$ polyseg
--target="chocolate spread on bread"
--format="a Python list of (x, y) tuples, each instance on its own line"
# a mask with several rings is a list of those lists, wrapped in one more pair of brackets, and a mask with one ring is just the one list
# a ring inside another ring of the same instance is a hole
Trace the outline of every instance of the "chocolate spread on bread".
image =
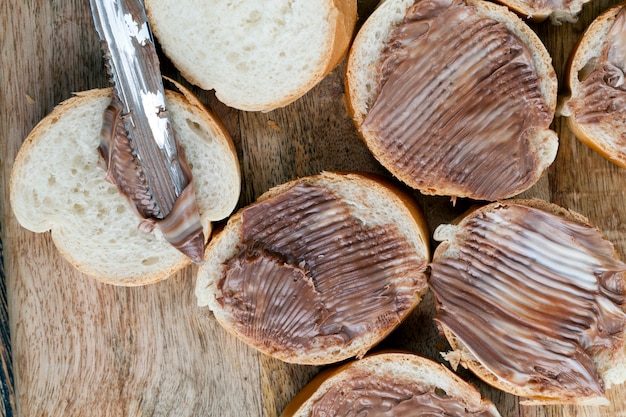
[(408, 241), (392, 225), (370, 226), (354, 216), (346, 203), (327, 189), (300, 182), (287, 191), (241, 210), (242, 242), (237, 255), (226, 262), (224, 275), (217, 284), (223, 296), (218, 300), (226, 312), (234, 318), (233, 328), (267, 352), (286, 352), (310, 348), (346, 346), (355, 338), (369, 332), (377, 333), (381, 328), (391, 329), (416, 302), (416, 292), (425, 287), (425, 261), (420, 259)]
[(435, 193), (444, 185), (451, 183), (465, 195), (479, 199), (492, 200), (509, 196), (516, 190), (527, 188), (536, 181), (538, 160), (528, 141), (534, 129), (548, 129), (553, 116), (546, 104), (540, 88), (540, 82), (529, 48), (502, 23), (483, 15), (473, 6), (462, 0), (422, 0), (409, 8), (403, 21), (392, 32), (380, 66), (378, 93), (361, 127), (378, 141), (375, 147), (385, 150), (381, 160), (384, 166), (395, 168), (397, 176), (412, 179), (408, 184), (427, 193)]
[(540, 210), (516, 204), (503, 204), (496, 208), (474, 215), (458, 230), (446, 255), (431, 264), (432, 270), (430, 285), (437, 298), (437, 321), (447, 327), (485, 367), (499, 378), (519, 387), (528, 387), (548, 398), (569, 399), (604, 394), (604, 386), (596, 371), (592, 357), (599, 349), (612, 350), (623, 349), (623, 333), (626, 317), (623, 311), (625, 264), (615, 259), (613, 247), (595, 228)]
[[(524, 4), (527, 10), (531, 13), (538, 11), (546, 10), (558, 13), (558, 12), (571, 10), (574, 2), (573, 0), (524, 0), (519, 2)], [(572, 17), (562, 16), (556, 16), (556, 22), (558, 22), (564, 18), (568, 21), (573, 22)], [(523, 16), (521, 17), (531, 19), (537, 17), (532, 14), (528, 16)], [(504, 2), (499, 2), (505, 5), (507, 4)]]
[(615, 140), (614, 151), (619, 154), (619, 159), (626, 158), (626, 91), (626, 7), (623, 7), (617, 15), (608, 33), (600, 55), (595, 59), (591, 60), (578, 74), (581, 82), (581, 92), (578, 98), (571, 100), (567, 105), (573, 110), (576, 122), (582, 125), (602, 124)]
[(339, 417), (348, 417), (355, 416), (364, 417), (385, 416), (390, 417), (413, 416), (453, 416), (466, 417), (475, 416), (486, 417), (494, 415), (487, 406), (483, 406), (469, 409), (466, 403), (457, 398), (449, 396), (442, 390), (431, 387), (424, 387), (418, 382), (399, 381), (392, 377), (361, 371), (349, 370), (350, 376), (335, 384), (314, 403), (311, 409), (310, 417), (334, 416)]
[(197, 263), (201, 263), (204, 255), (204, 234), (195, 197), (192, 173), (181, 148), (178, 150), (180, 167), (187, 181), (187, 185), (174, 202), (169, 213), (164, 213), (155, 202), (154, 197), (155, 193), (166, 193), (159, 188), (153, 188), (149, 185), (137, 153), (131, 142), (123, 122), (123, 104), (115, 93), (110, 103), (104, 111), (101, 138), (98, 150), (106, 172), (105, 180), (116, 185), (120, 194), (126, 198), (134, 212), (142, 219), (138, 229), (150, 233), (158, 225), (163, 235), (170, 244)]

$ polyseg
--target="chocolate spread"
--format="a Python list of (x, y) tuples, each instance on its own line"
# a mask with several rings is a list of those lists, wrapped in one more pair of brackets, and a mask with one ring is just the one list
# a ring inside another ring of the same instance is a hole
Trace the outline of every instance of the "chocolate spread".
[(224, 275), (218, 283), (222, 296), (218, 301), (235, 320), (234, 329), (265, 352), (287, 352), (299, 349), (344, 346), (365, 333), (392, 328), (416, 301), (416, 292), (426, 285), (424, 275), (425, 263), (394, 226), (367, 226), (354, 216), (346, 203), (326, 189), (305, 183), (301, 183), (274, 197), (246, 208), (241, 212), (242, 242), (238, 255), (227, 261)]
[(380, 162), (410, 185), (427, 193), (434, 193), (444, 185), (453, 183), (459, 194), (479, 199), (495, 200), (531, 186), (538, 179), (538, 159), (529, 148), (530, 130), (548, 129), (554, 114), (548, 109), (540, 89), (540, 82), (529, 50), (504, 24), (483, 16), (472, 6), (461, 0), (421, 0), (408, 9), (404, 21), (392, 31), (380, 68), (378, 94), (360, 129), (377, 139), (376, 147), (386, 150)]
[(458, 249), (458, 258), (447, 257), (432, 263), (431, 287), (437, 298), (437, 321), (449, 328), (484, 366), (500, 378), (520, 387), (527, 387), (545, 397), (563, 399), (604, 395), (604, 386), (595, 369), (592, 357), (599, 349), (623, 349), (623, 333), (626, 317), (623, 311), (624, 295), (623, 273), (626, 265), (614, 258), (613, 247), (596, 229), (534, 208), (512, 204), (505, 205), (470, 218), (455, 239)]
[[(523, 12), (528, 14), (528, 16), (521, 16), (524, 17), (533, 18), (537, 14), (544, 14), (557, 13), (552, 17), (555, 24), (563, 20), (572, 22), (576, 22), (573, 18), (572, 14), (577, 14), (580, 10), (578, 6), (574, 4), (573, 0), (524, 0), (519, 2), (524, 6), (520, 8)], [(507, 6), (505, 1), (503, 0), (499, 2)], [(562, 12), (566, 13), (564, 16)]]
[(571, 100), (567, 105), (572, 109), (577, 124), (588, 125), (600, 124), (606, 127), (606, 131), (615, 139), (615, 151), (619, 159), (626, 160), (626, 122), (626, 83), (625, 79), (626, 67), (626, 7), (622, 7), (608, 33), (600, 56), (588, 63), (579, 74), (581, 78), (581, 91), (579, 98)]
[(120, 194), (126, 198), (134, 212), (142, 219), (139, 229), (150, 234), (157, 225), (169, 243), (196, 263), (201, 263), (204, 255), (204, 233), (196, 202), (192, 172), (181, 150), (177, 150), (180, 156), (179, 163), (187, 184), (174, 203), (169, 212), (163, 212), (155, 202), (154, 195), (162, 191), (150, 187), (136, 152), (129, 138), (123, 119), (123, 104), (114, 92), (111, 102), (104, 111), (100, 145), (97, 148), (106, 172), (105, 180), (116, 185)]
[(388, 417), (417, 416), (457, 416), (462, 417), (477, 416), (486, 417), (495, 415), (485, 406), (471, 408), (464, 402), (458, 398), (449, 396), (441, 390), (430, 387), (423, 387), (419, 382), (400, 381), (396, 379), (362, 371), (352, 371), (349, 377), (335, 384), (314, 403), (311, 409), (310, 417), (334, 416), (339, 417), (367, 417), (384, 416)]

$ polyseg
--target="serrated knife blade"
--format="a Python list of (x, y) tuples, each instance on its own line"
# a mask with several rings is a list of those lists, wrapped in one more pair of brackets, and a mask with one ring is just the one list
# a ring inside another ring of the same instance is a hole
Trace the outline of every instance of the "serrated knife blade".
[[(110, 131), (111, 140), (106, 139), (100, 150), (107, 162), (107, 179), (117, 184), (119, 190), (129, 199), (140, 216), (145, 220), (143, 230), (150, 230), (159, 224), (167, 240), (196, 262), (200, 262), (203, 254), (204, 237), (193, 190), (191, 172), (180, 150), (168, 116), (163, 83), (156, 49), (142, 0), (89, 0), (95, 27), (103, 46), (108, 69), (115, 91), (109, 115), (105, 117), (103, 132), (108, 125), (115, 126)], [(125, 128), (124, 134), (119, 134), (119, 126), (122, 122)], [(182, 195), (185, 201), (177, 202)]]

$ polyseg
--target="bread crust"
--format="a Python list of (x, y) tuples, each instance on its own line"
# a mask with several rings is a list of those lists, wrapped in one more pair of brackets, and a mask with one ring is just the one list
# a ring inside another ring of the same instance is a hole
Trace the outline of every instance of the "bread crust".
[(332, 5), (337, 11), (338, 15), (335, 26), (334, 35), (331, 43), (329, 56), (328, 63), (322, 74), (322, 78), (334, 69), (343, 59), (346, 55), (352, 41), (354, 29), (357, 19), (357, 0), (331, 0)]
[(518, 0), (498, 0), (498, 2), (504, 5), (524, 18), (536, 22), (541, 22), (549, 18), (550, 18), (553, 24), (560, 24), (564, 21), (574, 23), (584, 4), (588, 2), (589, 0), (572, 1), (567, 8), (560, 9), (546, 5), (542, 7), (537, 6), (533, 7), (528, 1)]
[[(54, 108), (51, 113), (39, 122), (25, 140), (17, 155), (12, 169), (9, 187), (12, 210), (20, 224), (29, 230), (40, 233), (51, 231), (51, 236), (60, 254), (74, 267), (86, 275), (108, 284), (127, 286), (145, 285), (162, 280), (190, 264), (190, 259), (168, 246), (157, 231), (149, 235), (139, 232), (142, 237), (139, 241), (134, 237), (140, 220), (129, 208), (124, 198), (115, 191), (115, 186), (106, 182), (104, 170), (97, 167), (91, 168), (102, 172), (96, 180), (98, 190), (85, 190), (80, 193), (96, 194), (91, 201), (101, 201), (105, 206), (117, 204), (120, 211), (119, 220), (130, 228), (127, 235), (109, 249), (110, 243), (99, 245), (98, 250), (104, 253), (103, 257), (107, 258), (106, 253), (129, 244), (133, 248), (145, 246), (145, 257), (150, 257), (153, 245), (157, 245), (162, 258), (157, 263), (159, 267), (141, 266), (142, 259), (137, 259), (137, 265), (128, 264), (118, 269), (92, 261), (90, 254), (80, 251), (80, 244), (72, 239), (85, 220), (62, 203), (51, 208), (43, 206), (38, 212), (34, 210), (28, 195), (37, 186), (25, 182), (24, 173), (28, 170), (41, 170), (41, 182), (45, 184), (46, 176), (54, 178), (67, 169), (60, 169), (56, 173), (54, 165), (33, 167), (28, 164), (40, 147), (46, 146), (51, 131), (60, 127), (66, 129), (68, 137), (72, 135), (72, 127), (67, 123), (77, 123), (72, 118), (75, 112), (85, 112), (84, 125), (75, 139), (80, 145), (74, 154), (59, 156), (67, 165), (72, 163), (72, 156), (88, 164), (98, 160), (97, 149), (102, 113), (92, 113), (110, 100), (112, 89), (91, 90), (78, 93)], [(233, 180), (235, 189), (225, 194), (223, 202), (216, 203), (205, 200), (209, 196), (201, 195), (204, 201), (199, 201), (200, 215), (206, 239), (211, 236), (213, 222), (224, 218), (235, 208), (239, 194), (240, 170), (234, 146), (227, 132), (219, 120), (215, 118), (185, 89), (181, 95), (166, 89), (166, 95), (170, 108), (175, 107), (182, 110), (184, 114), (172, 114), (172, 119), (179, 116), (188, 118), (189, 122), (198, 123), (197, 128), (207, 132), (224, 153), (220, 156), (227, 165), (222, 168), (231, 172), (224, 181)], [(187, 147), (186, 158), (193, 163), (197, 157)], [(107, 218), (112, 219), (118, 215), (107, 209)], [(115, 259), (117, 264), (124, 262), (112, 254), (107, 259)], [(204, 178), (196, 171), (196, 184)], [(82, 155), (83, 149), (87, 152), (94, 152), (89, 155)], [(90, 146), (86, 141), (93, 142), (94, 146)], [(85, 239), (89, 232), (84, 230)], [(90, 239), (100, 239), (95, 235)], [(91, 207), (85, 210), (90, 213)]]
[[(165, 53), (174, 63), (185, 79), (206, 90), (215, 90), (217, 98), (227, 105), (241, 110), (267, 112), (288, 105), (304, 95), (316, 85), (341, 62), (347, 51), (351, 41), (357, 18), (357, 0), (316, 0), (319, 5), (319, 9), (330, 28), (325, 32), (319, 33), (319, 37), (325, 37), (321, 55), (307, 63), (313, 65), (305, 71), (300, 71), (300, 75), (306, 73), (306, 79), (297, 82), (286, 74), (281, 74), (276, 80), (271, 73), (266, 77), (253, 80), (257, 84), (264, 83), (263, 90), (252, 94), (244, 94), (241, 90), (246, 82), (235, 78), (239, 76), (234, 63), (231, 70), (224, 74), (213, 74), (191, 63), (189, 55), (200, 53), (213, 57), (215, 61), (224, 61), (224, 57), (229, 52), (228, 47), (214, 51), (203, 49), (205, 44), (215, 32), (205, 24), (191, 28), (187, 51), (182, 51), (180, 44), (172, 35), (174, 19), (170, 14), (171, 9), (176, 10), (176, 2), (168, 3), (164, 0), (146, 0), (147, 13), (156, 36), (159, 40)], [(272, 45), (273, 51), (245, 52), (249, 54), (259, 53), (257, 61), (261, 62), (271, 57), (275, 60), (283, 60), (285, 56), (279, 41), (276, 45)], [(241, 28), (247, 31), (258, 30), (253, 26), (244, 26), (244, 18)], [(201, 15), (213, 13), (209, 8), (196, 11)], [(241, 37), (242, 33), (232, 33), (231, 38)], [(219, 80), (229, 78), (228, 84)], [(282, 95), (278, 96), (274, 91), (282, 91)], [(286, 41), (284, 35), (281, 42)], [(305, 2), (309, 0), (297, 0)]]
[(482, 398), (477, 389), (440, 364), (429, 359), (410, 352), (386, 350), (367, 355), (361, 359), (348, 362), (342, 365), (325, 369), (313, 378), (292, 400), (281, 413), (281, 417), (309, 417), (313, 403), (326, 393), (334, 384), (346, 378), (346, 371), (354, 369), (370, 371), (376, 369), (382, 373), (393, 367), (404, 369), (405, 375), (397, 383), (409, 382), (423, 383), (427, 386), (444, 390), (447, 394), (459, 398), (474, 407), (482, 406), (487, 407), (494, 416), (499, 416), (497, 409), (488, 399)]
[[(378, 95), (376, 79), (383, 47), (395, 26), (400, 23), (409, 7), (420, 0), (388, 0), (381, 4), (364, 24), (355, 38), (349, 54), (345, 75), (346, 97), (346, 105), (361, 138), (376, 158), (404, 183), (411, 184), (413, 179), (404, 177), (394, 169), (393, 162), (386, 160), (386, 150), (378, 141), (373, 133), (365, 131), (361, 128), (374, 101)], [(551, 57), (537, 34), (514, 13), (504, 6), (481, 0), (466, 0), (467, 4), (474, 6), (482, 15), (502, 23), (527, 46), (532, 56), (533, 62), (540, 80), (540, 89), (547, 108), (554, 115), (557, 103), (557, 90), (558, 84)], [(537, 178), (553, 162), (558, 146), (558, 135), (547, 127), (532, 131), (531, 150), (540, 162), (537, 169)], [(420, 189), (422, 193), (434, 195), (467, 196), (459, 194), (458, 187), (454, 184), (441, 182), (435, 189)], [(518, 189), (501, 198), (514, 197), (525, 189)], [(370, 45), (374, 42), (378, 42), (377, 52), (371, 52), (375, 49)]]
[[(196, 294), (199, 306), (208, 306), (220, 324), (230, 333), (263, 352), (286, 362), (316, 365), (333, 363), (355, 356), (359, 357), (389, 334), (418, 304), (427, 287), (416, 290), (414, 305), (401, 314), (398, 323), (379, 329), (377, 333), (371, 332), (359, 336), (357, 341), (352, 341), (344, 347), (336, 346), (322, 351), (318, 348), (293, 352), (265, 351), (236, 332), (232, 327), (231, 321), (217, 300), (221, 295), (217, 283), (223, 275), (226, 262), (237, 255), (241, 249), (242, 234), (241, 215), (243, 208), (232, 215), (224, 229), (216, 233), (214, 239), (210, 242), (206, 252), (205, 264), (200, 268), (196, 285)], [(359, 204), (359, 199), (358, 190), (368, 190), (368, 200), (371, 195), (381, 196), (380, 205), (384, 204), (392, 207), (396, 217), (401, 216), (401, 224), (397, 225), (402, 234), (410, 243), (418, 255), (427, 263), (431, 255), (428, 248), (429, 236), (427, 225), (419, 207), (415, 202), (398, 188), (379, 177), (372, 174), (325, 172), (315, 175), (296, 179), (272, 188), (258, 198), (254, 205), (281, 194), (301, 183), (305, 183), (326, 188), (350, 200), (352, 204)], [(363, 221), (380, 226), (387, 224), (391, 224), (394, 220), (382, 219), (379, 213)], [(353, 195), (346, 197), (354, 189), (358, 191)]]
[[(439, 323), (441, 331), (448, 341), (452, 350), (441, 354), (451, 363), (454, 370), (459, 365), (470, 370), (485, 382), (503, 391), (522, 397), (528, 397), (528, 391), (496, 376), (484, 366), (456, 336), (443, 323)], [(588, 226), (593, 227), (585, 216), (552, 203), (539, 199), (512, 199), (473, 208), (461, 216), (452, 223), (456, 230), (462, 229), (464, 221), (501, 205), (521, 205), (542, 210)], [(607, 376), (612, 368), (626, 366), (625, 351), (619, 352), (596, 352), (593, 359), (600, 376), (608, 387), (614, 383), (621, 383), (626, 377), (626, 368), (619, 370), (613, 369), (614, 373), (607, 381)], [(534, 397), (522, 401), (523, 404), (536, 405), (561, 404), (594, 405), (608, 405), (608, 400), (602, 397), (582, 398), (575, 402), (549, 398)], [(438, 237), (435, 233), (435, 240), (442, 240), (433, 255), (433, 262), (437, 259), (457, 256), (449, 251), (454, 239), (453, 233), (459, 233), (444, 229)], [(619, 259), (619, 253), (613, 247), (613, 255), (615, 259)], [(626, 273), (622, 273), (622, 279), (626, 281)]]
[(581, 142), (611, 162), (626, 169), (626, 157), (621, 157), (615, 153), (615, 146), (611, 137), (604, 132), (587, 125), (577, 123), (573, 111), (568, 105), (571, 100), (582, 96), (581, 85), (578, 75), (588, 62), (601, 55), (605, 39), (618, 13), (626, 6), (626, 1), (609, 8), (592, 21), (578, 41), (570, 56), (566, 69), (565, 77), (570, 94), (564, 100), (559, 113), (566, 118), (568, 128)]

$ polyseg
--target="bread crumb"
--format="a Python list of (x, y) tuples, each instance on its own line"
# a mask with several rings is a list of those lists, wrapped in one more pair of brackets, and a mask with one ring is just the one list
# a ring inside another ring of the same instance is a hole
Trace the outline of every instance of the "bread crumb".
[(456, 351), (451, 351), (447, 352), (440, 352), (441, 356), (447, 361), (449, 362), (453, 370), (456, 371), (461, 361), (461, 353)]
[(279, 125), (274, 121), (272, 120), (268, 120), (267, 125), (275, 131), (277, 132), (281, 131), (281, 129)]

